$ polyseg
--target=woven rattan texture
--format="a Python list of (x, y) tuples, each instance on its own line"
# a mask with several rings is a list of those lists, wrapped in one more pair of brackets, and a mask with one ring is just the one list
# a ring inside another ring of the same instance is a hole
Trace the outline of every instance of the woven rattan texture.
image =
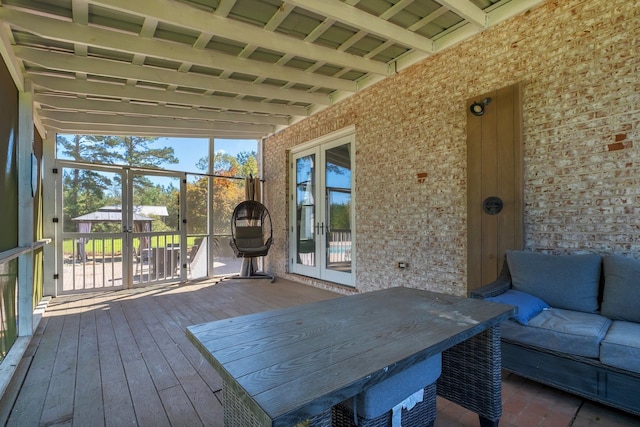
[[(498, 420), (502, 414), (501, 397), (501, 368), (500, 331), (498, 327), (493, 327), (466, 340), (442, 353), (442, 374), (437, 382), (439, 395), (455, 402), (463, 402), (466, 408), (490, 420)], [(489, 384), (491, 390), (486, 390)]]
[[(224, 427), (261, 427), (263, 426), (253, 414), (248, 409), (242, 402), (241, 397), (230, 388), (225, 381), (223, 385), (224, 407)], [(332, 419), (331, 408), (327, 410), (307, 420), (302, 421), (293, 427), (332, 427)]]
[[(409, 411), (403, 408), (402, 413), (401, 423), (403, 427), (427, 427), (432, 426), (436, 416), (436, 384), (434, 383), (424, 389), (424, 396), (423, 401), (418, 403)], [(390, 427), (392, 424), (392, 414), (391, 410), (376, 418), (370, 419), (365, 419), (359, 416), (357, 426), (354, 422), (354, 414), (350, 408), (342, 404), (335, 405), (332, 411), (333, 427)]]

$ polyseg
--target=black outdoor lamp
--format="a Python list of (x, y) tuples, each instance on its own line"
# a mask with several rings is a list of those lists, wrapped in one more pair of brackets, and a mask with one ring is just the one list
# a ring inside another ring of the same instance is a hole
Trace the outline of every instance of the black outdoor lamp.
[(492, 99), (488, 97), (481, 102), (474, 101), (470, 107), (470, 110), (473, 115), (477, 116), (481, 116), (483, 115), (485, 110), (485, 106), (489, 104), (490, 103)]

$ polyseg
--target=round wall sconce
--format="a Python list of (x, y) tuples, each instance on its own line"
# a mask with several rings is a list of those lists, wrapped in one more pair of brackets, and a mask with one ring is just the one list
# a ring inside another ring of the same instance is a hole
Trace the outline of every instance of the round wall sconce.
[(473, 115), (478, 116), (482, 116), (484, 113), (486, 105), (490, 103), (492, 99), (490, 98), (486, 98), (481, 102), (477, 102), (477, 101), (473, 102), (471, 106), (470, 107), (470, 111)]

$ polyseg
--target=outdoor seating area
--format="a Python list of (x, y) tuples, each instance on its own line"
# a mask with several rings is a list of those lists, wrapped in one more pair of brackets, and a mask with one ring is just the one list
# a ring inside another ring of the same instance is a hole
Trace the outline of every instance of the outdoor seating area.
[[(184, 329), (194, 324), (336, 298), (342, 295), (280, 279), (274, 283), (246, 280), (212, 281), (188, 285), (166, 285), (137, 289), (60, 297), (52, 300), (18, 369), (19, 374), (0, 406), (0, 425), (119, 425), (222, 426), (224, 397), (222, 379), (188, 339)], [(502, 381), (503, 411), (500, 426), (630, 427), (637, 425), (640, 420), (630, 415), (533, 382), (512, 374), (505, 374)], [(476, 414), (442, 398), (437, 397), (435, 427), (478, 427), (478, 419)]]
[(630, 0), (0, 0), (0, 207), (4, 231), (0, 235), (0, 427), (170, 426), (264, 427), (640, 427), (640, 6)]
[(524, 376), (629, 412), (640, 416), (640, 398), (632, 391), (640, 388), (640, 317), (637, 312), (640, 301), (640, 289), (637, 285), (640, 269), (640, 261), (619, 256), (590, 254), (564, 256), (548, 255), (517, 251), (508, 251), (503, 272), (496, 281), (472, 292), (474, 297), (518, 306), (518, 315), (503, 324), (502, 333), (503, 367)]

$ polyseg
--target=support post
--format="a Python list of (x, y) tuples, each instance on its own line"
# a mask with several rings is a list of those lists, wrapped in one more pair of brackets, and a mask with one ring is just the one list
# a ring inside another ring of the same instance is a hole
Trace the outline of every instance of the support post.
[[(30, 80), (25, 80), (24, 91), (19, 93), (18, 142), (18, 246), (32, 246), (34, 241), (33, 213), (34, 207), (32, 189), (32, 161), (34, 134), (33, 115), (33, 92)], [(34, 299), (33, 251), (31, 250), (20, 256), (18, 260), (18, 336), (33, 336), (33, 323)]]

